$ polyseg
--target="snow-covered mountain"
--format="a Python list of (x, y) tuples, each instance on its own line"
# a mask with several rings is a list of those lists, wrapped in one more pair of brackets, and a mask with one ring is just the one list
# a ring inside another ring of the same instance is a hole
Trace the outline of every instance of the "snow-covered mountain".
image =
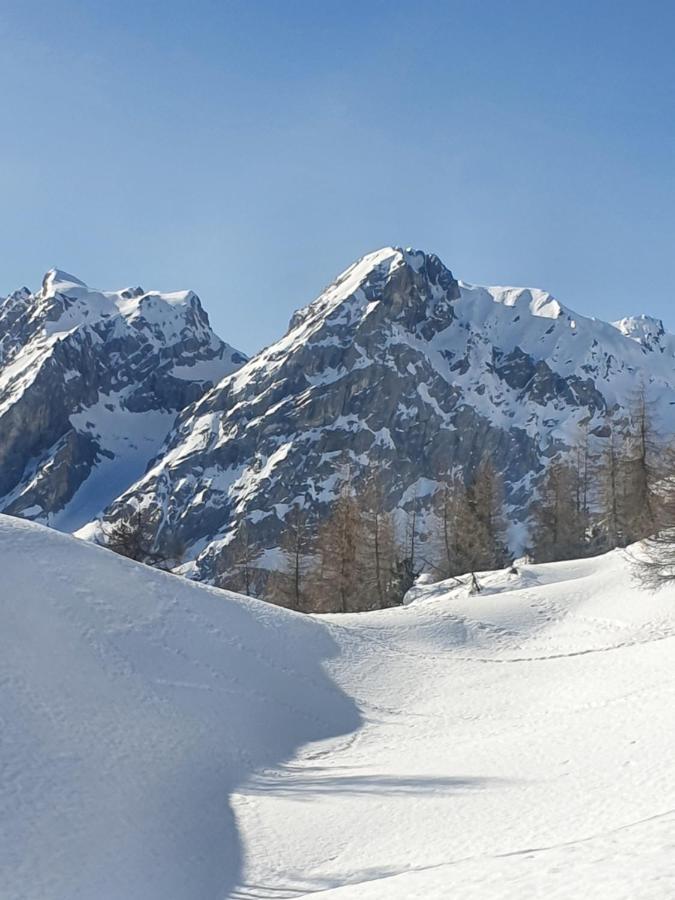
[[(356, 483), (373, 464), (383, 471), (386, 502), (390, 508), (409, 506), (414, 499), (424, 508), (441, 482), (454, 472), (469, 473), (486, 453), (505, 478), (507, 496), (516, 520), (523, 521), (536, 479), (552, 457), (577, 439), (582, 422), (599, 441), (608, 433), (607, 412), (623, 417), (633, 393), (643, 382), (666, 429), (675, 423), (675, 338), (652, 318), (625, 319), (615, 325), (576, 315), (544, 291), (506, 287), (479, 287), (458, 281), (434, 254), (389, 247), (367, 255), (348, 269), (312, 303), (295, 314), (285, 337), (261, 352), (182, 413), (160, 459), (108, 512), (113, 519), (139, 503), (152, 511), (162, 541), (180, 539), (193, 559), (188, 568), (196, 578), (213, 579), (240, 520), (247, 518), (249, 533), (262, 549), (276, 548), (290, 504), (299, 503), (320, 517), (335, 496), (346, 463)], [(523, 538), (523, 527), (512, 535), (514, 550)]]
[(0, 896), (13, 900), (192, 900), (333, 897), (337, 900), (447, 900), (521, 900), (528, 897), (664, 900), (675, 895), (673, 856), (675, 781), (672, 741), (675, 724), (675, 592), (648, 593), (634, 586), (624, 554), (482, 574), (483, 593), (473, 596), (454, 582), (418, 588), (413, 602), (401, 608), (344, 616), (309, 617), (168, 575), (36, 524), (0, 515), (0, 722), (0, 791)]
[(0, 510), (71, 530), (87, 522), (141, 475), (160, 447), (178, 411), (201, 396), (206, 389), (237, 368), (246, 358), (215, 336), (197, 296), (192, 292), (166, 293), (146, 292), (139, 287), (115, 292), (94, 291), (74, 277), (53, 268), (45, 276), (40, 290), (33, 295), (26, 287), (0, 300)]

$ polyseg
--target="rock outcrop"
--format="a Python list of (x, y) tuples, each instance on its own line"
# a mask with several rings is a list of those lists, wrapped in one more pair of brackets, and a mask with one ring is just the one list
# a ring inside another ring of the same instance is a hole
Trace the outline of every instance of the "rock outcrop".
[(72, 531), (92, 518), (143, 473), (150, 459), (157, 453), (178, 412), (201, 397), (205, 390), (245, 362), (245, 357), (221, 341), (213, 332), (198, 298), (193, 292), (162, 294), (135, 288), (114, 292), (96, 292), (74, 277), (53, 269), (46, 274), (41, 288), (35, 295), (25, 288), (0, 300), (0, 510)]
[(540, 474), (553, 457), (573, 444), (582, 425), (600, 441), (606, 436), (608, 411), (624, 417), (633, 391), (643, 382), (664, 418), (671, 419), (675, 397), (675, 339), (638, 319), (611, 324), (576, 316), (546, 292), (531, 289), (478, 287), (458, 281), (434, 254), (385, 247), (352, 265), (312, 303), (294, 315), (288, 333), (182, 411), (164, 449), (147, 473), (110, 507), (106, 518), (114, 520), (140, 504), (154, 520), (159, 544), (178, 541), (188, 549), (187, 573), (202, 580), (214, 580), (240, 523), (246, 520), (249, 537), (265, 553), (260, 564), (274, 567), (285, 518), (293, 503), (303, 506), (315, 522), (324, 516), (339, 489), (346, 467), (357, 485), (374, 467), (380, 472), (388, 509), (405, 509), (418, 503), (422, 517), (440, 483), (457, 474), (467, 477), (486, 455), (502, 475), (511, 512), (511, 548), (518, 550), (526, 541), (527, 506)]

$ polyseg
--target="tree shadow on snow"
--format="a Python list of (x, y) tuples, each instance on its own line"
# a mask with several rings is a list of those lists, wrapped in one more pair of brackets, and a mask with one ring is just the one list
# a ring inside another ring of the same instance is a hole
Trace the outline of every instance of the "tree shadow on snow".
[(257, 776), (246, 784), (246, 793), (261, 793), (277, 795), (292, 795), (300, 799), (309, 799), (313, 796), (328, 793), (334, 795), (380, 795), (384, 796), (401, 795), (444, 795), (502, 787), (512, 783), (509, 779), (487, 777), (457, 776), (434, 776), (414, 775), (408, 776), (351, 774), (349, 768), (333, 769), (329, 770), (323, 767), (286, 767), (278, 777)]

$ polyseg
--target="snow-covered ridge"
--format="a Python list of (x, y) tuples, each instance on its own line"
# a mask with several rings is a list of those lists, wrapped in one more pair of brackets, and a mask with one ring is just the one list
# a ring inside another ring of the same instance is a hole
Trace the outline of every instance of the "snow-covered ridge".
[[(507, 286), (481, 286), (458, 280), (459, 297), (455, 298), (454, 309), (457, 319), (473, 328), (487, 330), (500, 347), (512, 351), (517, 347), (537, 358), (544, 358), (557, 371), (564, 375), (575, 369), (596, 365), (601, 354), (617, 356), (619, 366), (624, 361), (632, 367), (657, 367), (658, 374), (669, 379), (675, 372), (675, 336), (666, 333), (662, 321), (645, 315), (630, 317), (611, 323), (581, 315), (562, 304), (550, 293), (539, 288)], [(277, 367), (279, 361), (311, 340), (326, 326), (350, 326), (373, 314), (381, 305), (381, 291), (396, 271), (406, 266), (417, 273), (443, 266), (438, 258), (418, 250), (389, 246), (367, 254), (347, 269), (318, 297), (295, 313), (285, 336), (255, 356), (237, 374), (233, 381), (235, 389), (244, 387), (249, 376), (260, 370)], [(644, 351), (657, 347), (667, 356), (660, 364), (653, 359), (645, 364)], [(432, 288), (428, 302), (429, 312), (433, 311), (435, 292)]]
[[(507, 286), (493, 286), (485, 288), (492, 297), (494, 302), (502, 304), (506, 307), (516, 308), (520, 312), (524, 306), (531, 315), (553, 319), (560, 317), (565, 311), (559, 302), (548, 292), (538, 289)], [(481, 290), (481, 287), (460, 281), (460, 286), (470, 293)]]
[(663, 322), (659, 319), (646, 315), (627, 317), (612, 323), (621, 333), (643, 345), (648, 349), (652, 349), (659, 343), (672, 352), (675, 345), (675, 336), (666, 332)]
[[(0, 300), (0, 508), (66, 528), (79, 528), (141, 474), (160, 447), (178, 411), (244, 362), (246, 358), (214, 334), (197, 295), (191, 291), (160, 293), (136, 287), (113, 291), (94, 290), (76, 277), (56, 268), (45, 274), (40, 290), (33, 295), (26, 287)], [(86, 497), (81, 488), (86, 480), (88, 484)]]
[[(196, 294), (191, 291), (165, 293), (145, 291), (139, 287), (104, 292), (92, 289), (75, 277), (57, 269), (50, 269), (44, 277), (41, 290), (34, 295), (24, 288), (0, 300), (0, 403), (7, 405), (16, 392), (26, 385), (21, 376), (34, 377), (39, 362), (51, 353), (54, 344), (81, 328), (93, 333), (97, 339), (120, 339), (128, 329), (142, 333), (144, 340), (165, 355), (176, 371), (174, 376), (191, 380), (218, 380), (246, 360), (243, 355), (220, 340), (210, 328), (208, 318)], [(217, 363), (207, 375), (199, 375), (199, 367), (191, 370), (198, 363), (187, 354), (185, 359), (171, 359), (175, 354), (165, 352), (186, 337), (199, 341), (201, 353)], [(14, 389), (6, 397), (2, 393)]]
[(339, 487), (338, 468), (348, 463), (356, 482), (373, 465), (386, 473), (389, 507), (407, 509), (413, 496), (428, 509), (434, 492), (454, 473), (469, 473), (478, 455), (488, 454), (504, 478), (513, 521), (512, 549), (517, 552), (527, 543), (524, 521), (538, 480), (551, 459), (571, 446), (585, 427), (600, 442), (608, 433), (608, 416), (625, 423), (636, 388), (643, 383), (655, 405), (663, 432), (675, 431), (675, 338), (664, 334), (647, 341), (648, 320), (626, 320), (621, 327), (576, 314), (547, 292), (533, 288), (483, 287), (459, 281), (437, 256), (417, 250), (387, 247), (362, 257), (293, 317), (287, 333), (222, 381), (180, 416), (165, 449), (148, 471), (110, 511), (113, 517), (139, 502), (151, 508), (161, 529), (178, 529), (189, 550), (191, 572), (198, 578), (212, 578), (240, 521), (245, 518), (265, 550), (275, 551), (289, 505), (296, 501), (318, 516), (324, 514)]
[(196, 294), (191, 291), (162, 293), (153, 291), (147, 292), (140, 287), (127, 288), (116, 291), (101, 291), (90, 288), (76, 277), (57, 269), (51, 269), (44, 276), (41, 289), (35, 297), (32, 318), (37, 321), (43, 320), (47, 335), (56, 335), (80, 326), (90, 326), (99, 321), (119, 316), (142, 325), (149, 325), (160, 331), (163, 338), (176, 339), (181, 329), (187, 327), (186, 312), (195, 313), (194, 320), (209, 340), (214, 349), (220, 349), (218, 339), (210, 330), (207, 317)]

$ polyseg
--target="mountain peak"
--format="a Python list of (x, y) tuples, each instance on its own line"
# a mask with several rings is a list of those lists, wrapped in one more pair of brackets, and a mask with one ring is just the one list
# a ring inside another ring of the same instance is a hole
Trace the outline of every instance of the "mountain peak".
[(627, 317), (612, 323), (622, 334), (634, 340), (649, 349), (660, 342), (667, 332), (661, 319), (642, 314), (638, 316)]
[[(412, 299), (418, 307), (418, 318), (425, 303), (441, 292), (448, 301), (459, 298), (459, 287), (454, 277), (437, 256), (420, 250), (390, 246), (385, 246), (363, 256), (345, 270), (312, 302), (295, 313), (290, 322), (291, 331), (309, 321), (316, 321), (332, 315), (340, 308), (350, 307), (350, 320), (370, 313), (376, 304), (383, 300), (386, 308), (395, 315), (400, 314)], [(411, 289), (413, 283), (417, 283), (416, 290)]]
[(194, 292), (145, 292), (139, 286), (116, 291), (97, 291), (62, 269), (52, 268), (45, 274), (41, 289), (34, 294), (24, 289), (0, 302), (0, 509), (67, 528), (78, 528), (141, 474), (160, 447), (178, 411), (201, 396), (205, 390), (244, 363), (245, 357), (216, 337)]
[(87, 289), (87, 285), (82, 281), (76, 277), (64, 271), (57, 268), (51, 268), (44, 276), (42, 282), (42, 288), (43, 294), (52, 296), (56, 293), (62, 293), (66, 294), (73, 289), (82, 290)]

